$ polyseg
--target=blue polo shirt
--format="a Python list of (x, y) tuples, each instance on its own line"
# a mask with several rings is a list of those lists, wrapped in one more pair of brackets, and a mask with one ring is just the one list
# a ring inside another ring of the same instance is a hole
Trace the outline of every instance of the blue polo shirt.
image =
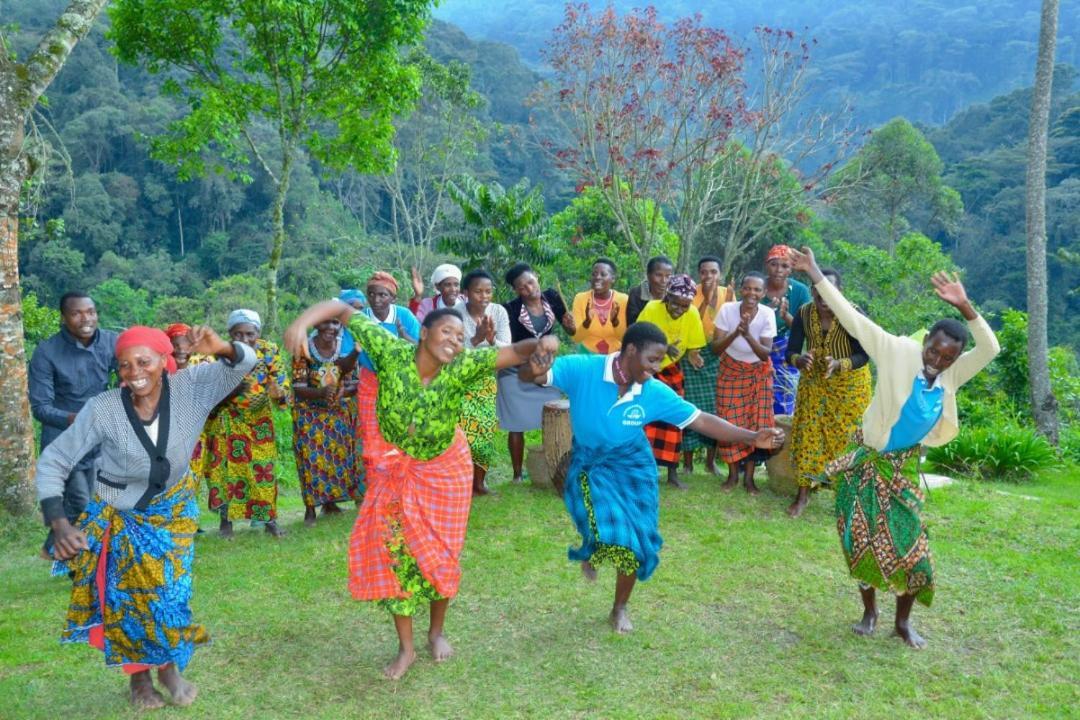
[[(421, 325), (419, 321), (411, 311), (404, 307), (391, 304), (386, 320), (382, 322), (375, 317), (370, 307), (364, 308), (362, 312), (396, 337), (400, 337), (397, 326), (398, 320), (407, 338), (415, 342), (419, 340)], [(364, 368), (375, 373), (375, 368), (366, 351), (361, 350), (358, 357), (359, 364)], [(345, 352), (345, 342), (341, 351)]]
[(889, 452), (909, 448), (919, 443), (933, 429), (942, 414), (944, 389), (939, 382), (930, 388), (924, 373), (920, 371), (914, 380), (911, 394), (903, 406), (899, 418), (892, 428), (889, 440), (882, 452)]
[(569, 397), (571, 424), (575, 441), (585, 447), (598, 448), (622, 445), (642, 436), (644, 425), (657, 421), (662, 421), (684, 428), (696, 419), (701, 411), (678, 395), (664, 383), (651, 379), (642, 384), (634, 383), (621, 398), (618, 394), (618, 386), (614, 379), (612, 365), (618, 354), (604, 355), (587, 354), (559, 357), (549, 373), (548, 384), (560, 388)]

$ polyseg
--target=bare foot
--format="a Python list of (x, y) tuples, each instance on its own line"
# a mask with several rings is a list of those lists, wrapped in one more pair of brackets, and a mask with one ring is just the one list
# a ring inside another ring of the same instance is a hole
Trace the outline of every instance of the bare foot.
[(322, 506), (322, 512), (327, 515), (338, 514), (342, 513), (341, 508), (334, 503), (330, 502), (326, 503)]
[(231, 521), (221, 521), (219, 528), (219, 534), (223, 540), (232, 540), (234, 537), (233, 525)]
[(443, 634), (440, 633), (433, 636), (429, 635), (429, 640), (428, 647), (435, 662), (443, 662), (451, 658), (455, 652)]
[(868, 636), (874, 633), (878, 616), (876, 612), (864, 612), (862, 619), (856, 624), (851, 627), (855, 634), (862, 636)]
[(415, 651), (411, 649), (407, 651), (402, 647), (394, 660), (384, 668), (383, 672), (386, 677), (391, 680), (397, 680), (404, 676), (408, 670), (417, 658)]
[(43, 560), (52, 562), (54, 559), (50, 553), (45, 548), (41, 548), (39, 552), (39, 557)]
[(737, 475), (733, 474), (729, 474), (728, 478), (721, 486), (721, 490), (728, 492), (732, 491), (738, 484), (738, 479)]
[(758, 495), (760, 492), (753, 479), (749, 479), (744, 481), (744, 486), (747, 493), (753, 495)]
[(927, 642), (920, 636), (909, 622), (897, 622), (895, 625), (894, 634), (902, 639), (906, 644), (914, 649), (921, 650), (927, 646)]
[(170, 692), (172, 699), (172, 704), (181, 707), (190, 706), (196, 699), (198, 692), (196, 686), (184, 679), (173, 663), (159, 668), (158, 673), (158, 679)]
[(597, 569), (587, 560), (582, 562), (581, 565), (582, 574), (586, 581), (591, 582), (595, 582), (597, 578)]
[(316, 513), (314, 507), (305, 507), (304, 525), (307, 527), (313, 527), (316, 525), (317, 519)]
[(613, 608), (609, 616), (609, 621), (614, 632), (618, 634), (626, 634), (632, 631), (633, 627), (630, 621), (627, 609), (625, 606), (617, 606)]
[(719, 476), (721, 473), (719, 469), (717, 468), (715, 464), (711, 463), (706, 463), (705, 467), (707, 474)]
[(149, 670), (131, 675), (130, 686), (130, 697), (132, 705), (138, 710), (147, 710), (165, 707), (166, 703), (163, 695), (155, 689)]
[(682, 490), (686, 490), (689, 488), (686, 484), (679, 480), (678, 475), (674, 473), (670, 473), (667, 479), (667, 483), (677, 489)]
[(807, 506), (808, 502), (808, 498), (797, 498), (787, 509), (787, 514), (792, 518), (798, 518), (803, 513)]
[(274, 520), (271, 520), (266, 523), (263, 530), (275, 538), (280, 538), (286, 535), (286, 531), (280, 528)]

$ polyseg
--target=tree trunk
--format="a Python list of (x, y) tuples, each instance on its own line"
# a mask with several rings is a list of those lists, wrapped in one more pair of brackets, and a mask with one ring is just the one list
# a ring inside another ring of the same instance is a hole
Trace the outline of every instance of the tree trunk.
[(1027, 151), (1026, 196), (1025, 200), (1027, 253), (1028, 359), (1032, 412), (1038, 431), (1056, 445), (1058, 441), (1058, 402), (1053, 394), (1049, 379), (1047, 318), (1048, 314), (1048, 286), (1046, 255), (1046, 178), (1048, 129), (1057, 28), (1059, 0), (1043, 0), (1035, 83), (1030, 118)]
[(294, 150), (291, 145), (284, 148), (282, 163), (272, 210), (272, 220), (273, 226), (272, 245), (267, 270), (267, 316), (264, 322), (263, 332), (267, 334), (277, 331), (278, 298), (278, 272), (286, 236), (284, 224), (284, 211), (289, 185)]
[(73, 0), (22, 65), (4, 55), (0, 56), (0, 429), (0, 502), (10, 513), (23, 514), (33, 510), (33, 471), (34, 449), (33, 426), (30, 414), (18, 263), (18, 214), (21, 188), (31, 172), (28, 158), (23, 152), (24, 129), (30, 112), (64, 64), (77, 42), (89, 32), (95, 18), (108, 0)]

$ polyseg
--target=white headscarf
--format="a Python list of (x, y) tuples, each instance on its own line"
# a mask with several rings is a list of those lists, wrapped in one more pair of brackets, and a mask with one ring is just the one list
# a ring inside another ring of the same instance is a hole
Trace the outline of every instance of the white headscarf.
[(458, 267), (452, 264), (446, 263), (436, 267), (431, 276), (431, 283), (434, 288), (444, 280), (450, 277), (454, 278), (460, 281), (462, 277), (462, 272)]
[(256, 311), (249, 309), (237, 309), (230, 313), (227, 320), (227, 330), (229, 331), (237, 325), (247, 323), (251, 324), (255, 327), (256, 331), (261, 331), (261, 317)]

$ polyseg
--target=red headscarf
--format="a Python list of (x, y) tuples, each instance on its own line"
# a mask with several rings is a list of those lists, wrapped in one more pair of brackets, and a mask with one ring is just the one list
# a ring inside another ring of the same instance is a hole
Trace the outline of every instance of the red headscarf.
[(382, 285), (388, 288), (396, 296), (398, 289), (398, 284), (396, 280), (390, 273), (383, 271), (376, 271), (368, 281), (367, 286), (376, 285)]
[(171, 374), (177, 372), (177, 366), (172, 355), (173, 349), (171, 341), (168, 335), (160, 329), (143, 326), (133, 326), (121, 333), (117, 340), (115, 352), (118, 356), (122, 350), (133, 347), (144, 346), (155, 352), (166, 356), (166, 369)]
[(766, 258), (766, 262), (775, 258), (788, 258), (790, 247), (784, 244), (779, 244), (772, 247), (769, 251)]
[(189, 325), (182, 323), (173, 323), (166, 328), (164, 332), (170, 340), (180, 336), (186, 335), (191, 329)]

